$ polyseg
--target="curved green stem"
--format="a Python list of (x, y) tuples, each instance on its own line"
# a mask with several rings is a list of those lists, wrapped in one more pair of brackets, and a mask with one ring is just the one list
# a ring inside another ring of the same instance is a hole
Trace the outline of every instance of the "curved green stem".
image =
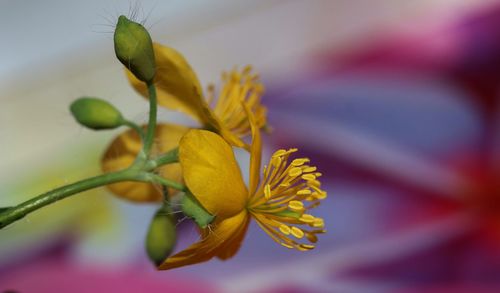
[(138, 133), (142, 140), (146, 139), (145, 138), (145, 134), (143, 130), (140, 126), (133, 122), (128, 120), (124, 120), (123, 123), (123, 125), (127, 126), (133, 129)]
[(134, 181), (155, 183), (183, 191), (187, 188), (179, 183), (169, 180), (157, 175), (139, 170), (129, 169), (110, 173), (85, 179), (53, 190), (42, 194), (35, 197), (18, 205), (1, 210), (0, 215), (0, 229), (5, 227), (16, 221), (21, 219), (30, 213), (55, 202), (84, 191), (110, 184), (123, 181)]
[(150, 171), (156, 168), (156, 167), (177, 162), (178, 162), (178, 148), (174, 148), (168, 152), (161, 155), (153, 159), (150, 159), (146, 164), (145, 171)]
[(84, 191), (105, 185), (121, 181), (145, 181), (144, 172), (139, 172), (134, 170), (126, 169), (126, 170), (105, 174), (89, 178), (67, 185), (58, 188), (40, 195), (36, 197), (8, 209), (0, 214), (0, 229), (24, 217), (28, 214), (43, 207), (80, 192)]
[(154, 141), (157, 118), (157, 104), (156, 89), (153, 82), (151, 81), (147, 83), (150, 105), (149, 114), (149, 118), (147, 130), (145, 137), (143, 146), (143, 150), (148, 158), (151, 150), (152, 145)]
[(187, 190), (186, 186), (182, 184), (165, 178), (158, 175), (149, 173), (148, 176), (150, 178), (150, 182), (152, 183), (156, 183), (165, 186), (170, 187), (176, 189), (180, 191), (185, 191)]
[(24, 217), (28, 214), (50, 204), (83, 191), (110, 184), (123, 181), (135, 181), (153, 183), (176, 189), (184, 192), (187, 188), (182, 184), (167, 179), (155, 174), (151, 173), (156, 167), (168, 164), (178, 162), (178, 149), (176, 148), (154, 159), (150, 160), (141, 168), (130, 168), (120, 171), (105, 174), (89, 178), (67, 185), (58, 188), (35, 197), (16, 206), (5, 208), (0, 208), (0, 229)]

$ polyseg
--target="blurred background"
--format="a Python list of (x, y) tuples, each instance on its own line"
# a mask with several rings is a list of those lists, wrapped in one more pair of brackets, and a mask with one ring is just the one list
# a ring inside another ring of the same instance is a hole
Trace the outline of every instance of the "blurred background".
[[(203, 85), (219, 81), (221, 71), (251, 63), (260, 73), (267, 90), (264, 100), (274, 132), (266, 138), (266, 156), (278, 148), (298, 147), (324, 174), (322, 181), (330, 196), (316, 212), (325, 218), (327, 231), (314, 251), (301, 253), (281, 248), (257, 227), (252, 225), (239, 254), (228, 262), (215, 261), (161, 273), (149, 264), (143, 248), (144, 237), (155, 205), (136, 205), (116, 199), (103, 188), (76, 196), (35, 213), (0, 232), (0, 291), (33, 292), (430, 292), (500, 292), (500, 0), (378, 0), (146, 1), (24, 1), (0, 1), (0, 206), (12, 205), (49, 189), (98, 173), (101, 153), (117, 132), (91, 132), (74, 123), (67, 106), (80, 95), (105, 97), (136, 122), (146, 122), (147, 104), (129, 87), (120, 63), (115, 60), (112, 41), (113, 27), (118, 15), (139, 11), (138, 18), (146, 21), (154, 40), (181, 50), (198, 74)], [(181, 114), (161, 109), (160, 120), (193, 123)], [(196, 237), (196, 229), (185, 221), (179, 224), (182, 240)], [(242, 170), (247, 170), (248, 158), (241, 154)]]

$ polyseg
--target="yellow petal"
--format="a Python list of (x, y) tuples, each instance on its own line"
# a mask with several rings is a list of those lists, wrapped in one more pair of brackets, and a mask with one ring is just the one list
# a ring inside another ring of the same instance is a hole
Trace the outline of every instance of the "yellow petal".
[[(157, 72), (154, 81), (157, 88), (157, 94), (158, 104), (169, 109), (179, 111), (189, 115), (201, 123), (206, 127), (217, 132), (229, 143), (237, 147), (242, 147), (249, 150), (249, 146), (245, 144), (239, 136), (233, 132), (221, 122), (222, 117), (217, 117), (212, 110), (203, 96), (202, 89), (195, 73), (184, 57), (178, 52), (172, 48), (153, 43), (157, 67)], [(134, 89), (147, 98), (148, 92), (145, 83), (137, 79), (131, 72), (127, 70), (127, 76)]]
[(185, 182), (187, 186), (193, 194), (208, 212), (215, 216), (224, 218), (233, 216), (242, 211), (245, 207), (248, 195), (247, 190), (242, 178), (241, 172), (234, 156), (231, 146), (223, 139), (218, 135), (210, 131), (193, 129), (186, 133), (179, 143), (179, 159), (181, 164)]
[[(106, 151), (102, 159), (102, 171), (107, 172), (117, 171), (129, 167), (134, 161), (142, 146), (140, 139), (136, 132), (131, 129), (118, 136), (110, 145)], [(162, 196), (159, 187), (151, 184), (138, 182), (122, 182), (108, 185), (110, 191), (119, 196), (134, 201), (141, 202), (162, 201)], [(172, 124), (161, 124), (157, 126), (153, 152), (158, 154), (166, 152), (177, 146), (181, 137), (189, 130), (186, 127)], [(168, 179), (180, 182), (182, 178), (181, 168), (179, 163), (166, 165), (158, 169), (159, 174)], [(171, 189), (168, 193), (173, 194), (178, 191)]]
[(242, 101), (242, 105), (245, 111), (249, 121), (251, 128), (252, 138), (252, 142), (250, 152), (250, 167), (249, 174), (250, 172), (249, 193), (252, 194), (255, 192), (259, 184), (260, 172), (262, 147), (262, 143), (260, 134), (260, 130), (256, 122), (254, 115), (246, 104)]
[(244, 210), (234, 216), (216, 222), (211, 230), (204, 231), (204, 236), (202, 240), (193, 244), (184, 250), (166, 259), (157, 269), (166, 270), (207, 261), (218, 255), (221, 259), (226, 259), (233, 256), (238, 250), (245, 235), (249, 221), (248, 213)]
[[(217, 257), (222, 260), (226, 260), (233, 257), (239, 250), (241, 246), (249, 226), (250, 221), (250, 217), (247, 216), (246, 217), (242, 224), (237, 224), (241, 227), (232, 235), (231, 240), (226, 242), (226, 245), (220, 248), (217, 254)], [(246, 209), (244, 212), (247, 215)]]
[(228, 143), (236, 147), (237, 147), (243, 148), (250, 152), (250, 146), (247, 144), (239, 137), (223, 126), (221, 126), (217, 131)]
[[(206, 101), (203, 97), (202, 90), (198, 78), (185, 58), (178, 52), (172, 48), (153, 43), (157, 70), (154, 82), (157, 88), (157, 92), (158, 104), (170, 109), (179, 111), (191, 116), (204, 125), (209, 125), (216, 129), (220, 129), (218, 121), (213, 116)], [(132, 86), (142, 95), (147, 98), (148, 94), (145, 83), (137, 79), (132, 73), (127, 70), (127, 76)]]

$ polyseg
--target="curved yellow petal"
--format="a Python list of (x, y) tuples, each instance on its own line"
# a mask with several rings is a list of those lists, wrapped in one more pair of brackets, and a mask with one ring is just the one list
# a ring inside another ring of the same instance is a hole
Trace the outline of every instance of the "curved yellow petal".
[(179, 143), (179, 160), (181, 164), (185, 182), (187, 186), (193, 194), (208, 212), (215, 216), (224, 218), (233, 216), (244, 210), (248, 197), (248, 193), (239, 168), (230, 145), (218, 135), (210, 131), (193, 129), (186, 133)]
[[(135, 131), (131, 129), (123, 133), (113, 140), (107, 149), (102, 159), (102, 171), (107, 172), (117, 171), (129, 167), (134, 161), (138, 152), (140, 151), (142, 146), (139, 136)], [(151, 184), (138, 182), (122, 182), (108, 185), (109, 190), (118, 196), (132, 201), (143, 202), (162, 201), (162, 196), (159, 187)], [(183, 126), (168, 124), (161, 124), (157, 126), (153, 152), (158, 154), (166, 152), (177, 146), (181, 138), (189, 129)], [(180, 182), (182, 178), (181, 168), (179, 163), (162, 166), (158, 171), (162, 176), (168, 179)], [(168, 191), (172, 194), (178, 191), (172, 189)]]
[[(246, 235), (251, 218), (248, 215), (243, 222), (244, 223), (239, 224), (240, 228), (235, 232), (231, 238), (231, 240), (226, 242), (226, 245), (220, 248), (217, 253), (217, 257), (222, 260), (226, 260), (233, 257), (239, 250)], [(243, 213), (247, 214), (246, 209)]]
[(250, 146), (247, 144), (239, 137), (227, 129), (223, 127), (216, 131), (230, 144), (236, 147), (243, 148), (247, 150), (248, 151), (250, 151)]
[[(204, 125), (210, 125), (219, 130), (219, 123), (214, 117), (206, 101), (203, 97), (202, 89), (195, 73), (184, 57), (178, 52), (172, 48), (155, 43), (153, 44), (157, 69), (154, 81), (157, 88), (157, 94), (158, 104), (172, 110), (179, 111), (189, 115)], [(142, 95), (147, 98), (148, 92), (145, 83), (137, 79), (131, 72), (127, 70), (127, 76), (132, 86)]]
[(262, 150), (262, 144), (259, 126), (258, 126), (254, 115), (246, 104), (242, 100), (242, 105), (245, 111), (249, 121), (251, 128), (252, 137), (252, 141), (250, 151), (250, 167), (249, 172), (250, 176), (249, 185), (249, 193), (254, 194), (257, 189), (259, 183), (260, 175), (261, 162)]
[(166, 259), (157, 269), (166, 270), (207, 261), (218, 255), (222, 259), (226, 259), (234, 255), (238, 250), (245, 235), (250, 219), (246, 210), (244, 210), (232, 217), (226, 218), (216, 222), (210, 230), (205, 230), (203, 240), (193, 244), (184, 250)]

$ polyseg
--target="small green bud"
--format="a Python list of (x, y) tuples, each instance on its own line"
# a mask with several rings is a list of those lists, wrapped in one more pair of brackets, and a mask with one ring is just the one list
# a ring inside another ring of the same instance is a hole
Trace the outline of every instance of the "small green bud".
[(176, 243), (176, 229), (173, 217), (171, 215), (170, 209), (166, 204), (156, 212), (150, 224), (146, 239), (146, 251), (151, 261), (158, 266), (172, 253)]
[(84, 97), (78, 99), (71, 104), (70, 109), (71, 113), (80, 124), (94, 130), (108, 129), (112, 129), (123, 125), (124, 120), (120, 112), (111, 104), (99, 98), (88, 97)]
[(155, 59), (152, 41), (148, 31), (140, 24), (132, 21), (121, 15), (118, 19), (114, 36), (114, 40), (115, 54), (122, 64), (127, 68), (140, 80), (146, 82), (153, 80), (156, 70), (155, 63)]
[(183, 213), (194, 220), (200, 228), (205, 228), (213, 221), (215, 217), (206, 211), (203, 207), (189, 191), (184, 194), (181, 200), (181, 204)]

